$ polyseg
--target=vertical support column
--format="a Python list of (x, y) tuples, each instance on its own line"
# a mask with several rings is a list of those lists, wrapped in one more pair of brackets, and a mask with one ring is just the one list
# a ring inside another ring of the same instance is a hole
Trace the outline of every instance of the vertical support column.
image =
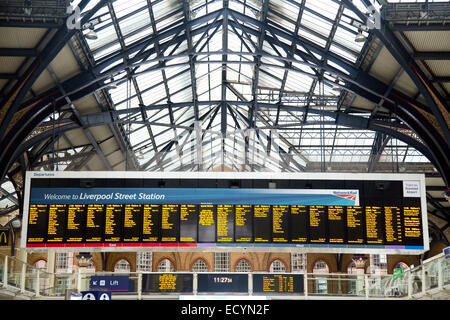
[(407, 277), (408, 283), (408, 299), (410, 299), (412, 298), (413, 288), (413, 275), (410, 267), (408, 274), (408, 279)]
[(78, 281), (77, 288), (79, 293), (84, 290), (87, 289), (83, 287), (82, 278), (82, 273), (85, 273), (87, 268), (89, 265), (91, 258), (92, 260), (92, 255), (88, 252), (81, 252), (76, 256), (78, 263)]
[(47, 254), (47, 272), (49, 275), (49, 283), (48, 283), (50, 291), (49, 290), (49, 294), (53, 294), (54, 290), (55, 274), (55, 266), (56, 254), (54, 250), (49, 250)]
[(79, 268), (77, 272), (77, 286), (76, 284), (77, 289), (77, 293), (80, 294), (81, 294), (81, 268)]
[(142, 272), (139, 272), (138, 275), (137, 292), (138, 300), (142, 300)]
[(365, 264), (367, 260), (367, 257), (363, 255), (353, 255), (352, 260), (355, 264), (357, 272), (356, 271), (357, 276), (356, 285), (356, 294), (358, 295), (363, 291), (365, 286), (366, 296), (367, 296), (368, 291), (368, 287), (366, 286), (364, 272), (365, 274)]
[(195, 273), (193, 275), (193, 295), (197, 295), (198, 291), (198, 275), (199, 274)]
[(421, 276), (422, 280), (421, 278), (422, 284), (422, 294), (425, 295), (426, 293), (427, 280), (426, 278), (425, 265), (422, 263), (421, 273), (422, 277)]
[(248, 292), (249, 296), (252, 296), (253, 294), (253, 275), (254, 274), (250, 273), (248, 275)]
[(369, 284), (368, 275), (366, 274), (364, 274), (364, 278), (365, 292), (365, 299), (368, 300), (369, 298)]
[(306, 300), (308, 297), (308, 279), (307, 274), (305, 271), (304, 278), (304, 294)]
[(4, 257), (4, 263), (3, 276), (2, 280), (3, 284), (3, 288), (7, 288), (8, 276), (8, 257), (6, 254)]
[(20, 284), (20, 292), (23, 293), (25, 292), (25, 288), (26, 274), (27, 265), (26, 263), (22, 263), (21, 271)]
[(40, 271), (41, 270), (37, 269), (36, 279), (35, 286), (35, 297), (40, 297)]
[(442, 264), (440, 260), (436, 260), (438, 272), (438, 289), (441, 291), (443, 288), (443, 282), (444, 284), (443, 277), (443, 273)]

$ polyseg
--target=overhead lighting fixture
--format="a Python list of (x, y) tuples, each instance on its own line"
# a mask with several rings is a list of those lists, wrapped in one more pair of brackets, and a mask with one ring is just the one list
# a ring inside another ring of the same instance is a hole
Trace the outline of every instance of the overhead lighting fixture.
[(341, 91), (341, 87), (339, 85), (339, 79), (336, 79), (334, 82), (333, 86), (332, 87), (332, 91), (339, 92)]
[(30, 16), (32, 12), (32, 5), (31, 0), (25, 0), (24, 5), (24, 13), (29, 16)]
[(89, 30), (85, 35), (86, 39), (93, 40), (97, 40), (98, 38), (97, 34), (94, 30), (94, 25), (92, 24), (90, 24), (88, 28)]
[(363, 35), (362, 30), (363, 29), (358, 29), (358, 33), (355, 38), (355, 42), (362, 43), (360, 42), (365, 42), (367, 38)]
[(420, 19), (424, 19), (428, 17), (428, 11), (420, 11)]
[(110, 78), (110, 82), (107, 87), (107, 89), (116, 89), (117, 87), (118, 86), (114, 83), (114, 79), (112, 75)]

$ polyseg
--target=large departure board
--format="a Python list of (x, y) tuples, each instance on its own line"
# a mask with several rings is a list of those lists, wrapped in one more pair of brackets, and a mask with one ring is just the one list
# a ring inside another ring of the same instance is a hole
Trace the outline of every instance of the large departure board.
[(184, 242), (195, 243), (197, 242), (197, 236), (198, 214), (198, 209), (196, 205), (180, 205), (180, 242)]
[[(236, 188), (236, 181), (215, 176), (215, 182), (198, 178), (194, 188), (186, 187), (182, 179), (136, 177), (129, 173), (121, 178), (99, 178), (100, 173), (90, 173), (88, 188), (82, 178), (65, 173), (54, 172), (51, 177), (27, 173), (27, 183), (23, 233), (24, 247), (31, 250), (48, 247), (95, 247), (105, 251), (131, 247), (141, 247), (204, 248), (220, 246), (229, 249), (245, 247), (256, 250), (301, 248), (333, 252), (353, 252), (356, 248), (366, 251), (381, 249), (394, 252), (414, 254), (428, 250), (426, 208), (423, 203), (422, 177), (403, 175), (396, 180), (394, 175), (385, 180), (370, 180), (364, 175), (364, 181), (344, 179), (333, 181), (332, 188), (328, 188), (325, 178), (313, 180), (289, 179), (285, 180), (267, 179), (255, 176), (253, 180), (248, 180), (245, 188)], [(279, 181), (283, 188), (272, 188)]]

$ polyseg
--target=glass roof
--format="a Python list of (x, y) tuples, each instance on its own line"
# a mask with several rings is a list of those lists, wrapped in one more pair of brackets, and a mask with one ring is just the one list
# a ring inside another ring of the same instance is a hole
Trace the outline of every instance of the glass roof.
[[(380, 137), (376, 132), (337, 125), (334, 113), (345, 110), (352, 93), (343, 90), (350, 74), (345, 65), (358, 66), (368, 42), (356, 42), (355, 37), (358, 33), (358, 16), (337, 0), (194, 0), (190, 1), (158, 0), (115, 0), (101, 9), (90, 19), (98, 36), (96, 40), (82, 39), (92, 56), (97, 76), (110, 75), (117, 88), (107, 90), (112, 102), (111, 109), (118, 111), (125, 132), (142, 170), (209, 170), (221, 165), (238, 170), (304, 171), (311, 163), (367, 162), (377, 153), (381, 162), (428, 162), (426, 158), (413, 148), (394, 138), (387, 140), (383, 148), (377, 148)], [(356, 113), (360, 117), (371, 117), (371, 110)], [(84, 12), (93, 7), (99, 1), (91, 1)], [(366, 8), (361, 1), (354, 2), (358, 8)]]

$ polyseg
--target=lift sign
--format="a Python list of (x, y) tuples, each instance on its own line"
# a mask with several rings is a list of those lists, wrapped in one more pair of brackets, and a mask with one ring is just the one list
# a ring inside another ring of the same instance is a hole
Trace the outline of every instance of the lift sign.
[(129, 285), (129, 276), (92, 276), (90, 280), (90, 290), (115, 291), (128, 291)]

